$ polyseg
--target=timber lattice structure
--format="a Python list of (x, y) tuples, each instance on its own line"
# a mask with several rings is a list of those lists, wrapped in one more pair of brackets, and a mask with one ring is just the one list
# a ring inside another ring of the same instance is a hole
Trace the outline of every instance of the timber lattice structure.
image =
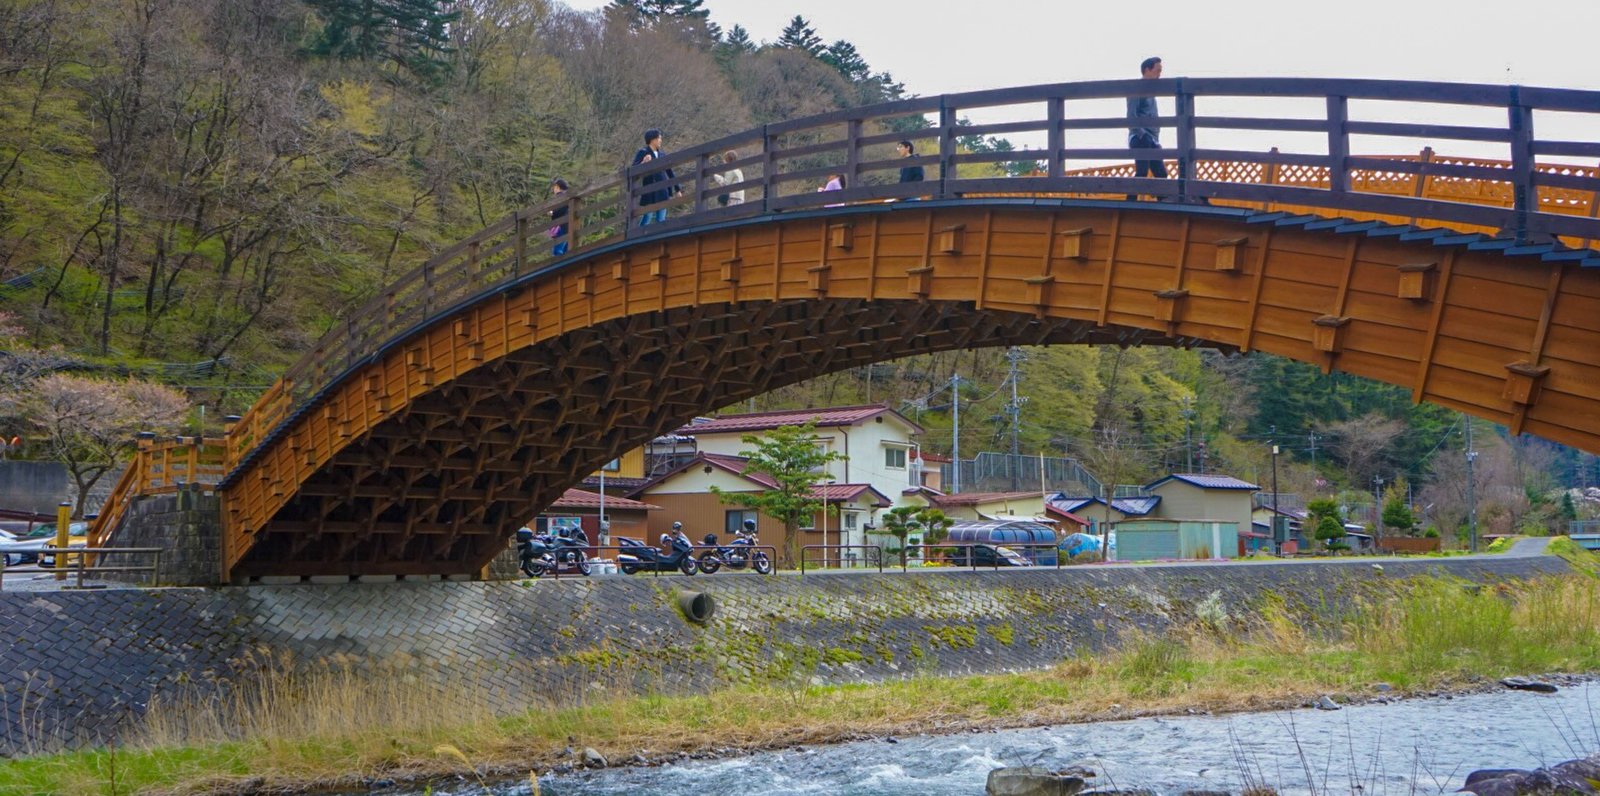
[[(816, 375), (913, 354), (975, 347), (1066, 343), (1201, 346), (1239, 352), (1264, 351), (1410, 388), (1414, 400), (1434, 402), (1594, 452), (1600, 444), (1600, 169), (1568, 161), (1600, 159), (1600, 92), (1520, 87), (1351, 80), (1217, 78), (1059, 84), (915, 99), (774, 124), (695, 147), (503, 219), (438, 254), (348, 314), (226, 431), (222, 579), (259, 574), (473, 574), (504, 547), (511, 531), (603, 463), (698, 414)], [(1074, 147), (1081, 134), (1127, 128), (1126, 117), (1071, 112), (1081, 102), (1154, 95), (1172, 112), (1156, 120), (1171, 146), (1136, 154), (1170, 162), (1173, 180), (1134, 179), (1131, 149)], [(1383, 138), (1504, 145), (1504, 160), (1359, 154), (1352, 146)], [(1238, 130), (1312, 134), (1326, 144), (1313, 154), (1204, 148), (1199, 135)], [(1201, 115), (1196, 108), (1232, 96), (1318, 103), (1320, 119)], [(1418, 121), (1422, 102), (1502, 110), (1505, 125), (1463, 126)], [(638, 227), (643, 178), (670, 170), (682, 193), (648, 209), (669, 211), (667, 221)], [(1042, 134), (1044, 149), (972, 153), (958, 147), (964, 136)], [(1533, 125), (1547, 115), (1584, 117), (1591, 140), (1540, 139)], [(1003, 106), (1023, 121), (960, 125), (962, 112)], [(995, 177), (993, 163), (1037, 162), (1034, 176)], [(924, 165), (930, 179), (906, 185), (892, 181), (902, 165)], [(888, 154), (902, 137), (925, 143), (923, 154), (902, 160)], [(842, 172), (850, 189), (817, 194), (812, 187)], [(568, 232), (552, 239), (550, 212), (564, 205)], [(744, 174), (736, 185), (715, 180), (735, 167)], [(722, 206), (719, 196), (741, 190), (746, 201)], [(1372, 106), (1415, 115), (1372, 118)]]

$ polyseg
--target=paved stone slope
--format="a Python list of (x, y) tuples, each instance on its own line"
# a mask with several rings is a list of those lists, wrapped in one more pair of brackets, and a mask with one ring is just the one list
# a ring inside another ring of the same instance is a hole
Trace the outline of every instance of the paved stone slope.
[[(1384, 561), (1380, 570), (1368, 561), (1070, 568), (1061, 570), (844, 574), (596, 577), (525, 583), (402, 583), (0, 594), (0, 753), (17, 754), (104, 742), (140, 715), (154, 694), (207, 693), (244, 682), (265, 667), (357, 666), (418, 675), (419, 684), (482, 688), (507, 711), (538, 697), (570, 700), (601, 688), (674, 693), (741, 679), (802, 683), (859, 681), (929, 674), (984, 673), (1044, 667), (1137, 627), (1153, 631), (1198, 617), (1231, 622), (1271, 593), (1310, 619), (1335, 620), (1353, 596), (1397, 578), (1443, 572), (1479, 581), (1568, 571), (1555, 557), (1501, 557)], [(701, 589), (716, 599), (716, 614), (704, 627), (687, 622), (675, 606), (680, 588)]]

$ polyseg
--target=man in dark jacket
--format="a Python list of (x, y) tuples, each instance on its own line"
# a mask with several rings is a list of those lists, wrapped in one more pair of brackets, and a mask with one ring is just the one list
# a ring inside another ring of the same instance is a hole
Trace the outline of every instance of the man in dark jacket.
[[(644, 208), (664, 202), (671, 198), (676, 186), (668, 182), (676, 177), (671, 168), (646, 175), (642, 178), (641, 182), (645, 189), (640, 196), (640, 207)], [(660, 130), (652, 128), (644, 133), (645, 147), (638, 150), (632, 162), (635, 167), (652, 162), (662, 157), (661, 147), (662, 137)], [(638, 223), (642, 227), (654, 222), (663, 222), (666, 218), (666, 208), (652, 210), (644, 210)], [(653, 190), (649, 186), (665, 183)]]
[[(1159, 117), (1156, 97), (1127, 97), (1127, 115), (1131, 124), (1129, 128), (1129, 149), (1160, 149), (1159, 128), (1147, 125), (1141, 120)], [(1163, 160), (1157, 158), (1152, 160), (1136, 160), (1136, 177), (1154, 176), (1165, 179), (1169, 176)], [(1150, 57), (1141, 62), (1141, 77), (1147, 80), (1160, 79), (1162, 72), (1162, 60), (1158, 57)], [(1137, 201), (1137, 194), (1128, 194), (1127, 201)]]
[[(925, 181), (924, 170), (921, 164), (901, 167), (899, 182), (904, 183)], [(897, 143), (897, 152), (901, 158), (910, 158), (915, 155), (913, 142), (907, 140), (903, 140)]]

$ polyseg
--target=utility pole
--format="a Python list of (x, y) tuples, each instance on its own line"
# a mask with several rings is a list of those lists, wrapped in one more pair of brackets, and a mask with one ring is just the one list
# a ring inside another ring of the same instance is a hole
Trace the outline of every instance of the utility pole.
[(1186, 424), (1185, 444), (1186, 452), (1186, 472), (1194, 473), (1193, 454), (1192, 423), (1194, 412), (1192, 405), (1192, 400), (1191, 396), (1185, 396), (1183, 400), (1184, 407), (1181, 412)]
[(959, 374), (954, 374), (951, 379), (953, 417), (952, 440), (952, 477), (949, 492), (953, 494), (958, 493), (960, 488), (960, 472), (961, 460), (959, 442), (960, 429), (959, 386), (961, 379)]
[(1008, 466), (1011, 476), (1013, 492), (1020, 491), (1020, 405), (1026, 398), (1018, 398), (1018, 387), (1019, 365), (1026, 357), (1019, 347), (1010, 347), (1005, 356), (1009, 364), (1008, 380), (1011, 388), (1011, 400), (1006, 406), (1012, 424), (1011, 459)]
[(1373, 532), (1373, 537), (1375, 541), (1381, 535), (1382, 521), (1381, 519), (1382, 501), (1382, 486), (1385, 480), (1380, 476), (1374, 476), (1375, 488), (1374, 497), (1375, 495)]
[(1279, 503), (1277, 473), (1277, 460), (1280, 450), (1275, 438), (1275, 425), (1271, 425), (1271, 430), (1273, 437), (1271, 446), (1272, 462), (1272, 490), (1273, 494), (1272, 511), (1272, 516), (1269, 526), (1269, 530), (1272, 534), (1274, 546), (1277, 546), (1277, 535), (1276, 530), (1280, 522), (1279, 511)]
[(1314, 471), (1316, 468), (1316, 453), (1317, 435), (1314, 430), (1309, 434), (1310, 446), (1310, 451), (1311, 463)]
[(1475, 492), (1475, 461), (1477, 454), (1473, 447), (1472, 434), (1473, 425), (1471, 416), (1464, 416), (1466, 425), (1465, 436), (1465, 454), (1467, 462), (1467, 497), (1469, 505), (1469, 541), (1470, 551), (1474, 553), (1478, 552), (1478, 540)]

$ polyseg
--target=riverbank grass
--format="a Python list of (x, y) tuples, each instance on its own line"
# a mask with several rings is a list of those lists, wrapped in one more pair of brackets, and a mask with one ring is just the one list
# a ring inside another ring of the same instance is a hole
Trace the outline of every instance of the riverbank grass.
[(25, 758), (0, 767), (0, 793), (101, 794), (226, 792), (467, 773), (520, 778), (556, 763), (563, 747), (594, 747), (613, 760), (735, 745), (750, 749), (970, 728), (1040, 725), (1189, 710), (1244, 711), (1299, 705), (1323, 694), (1360, 696), (1382, 681), (1402, 694), (1466, 686), (1485, 679), (1533, 672), (1600, 672), (1600, 579), (1572, 575), (1490, 585), (1426, 579), (1399, 583), (1385, 593), (1351, 601), (1338, 622), (1311, 624), (1293, 607), (1268, 601), (1246, 618), (1181, 628), (1160, 636), (1129, 634), (1113, 653), (1069, 659), (1049, 670), (1015, 675), (917, 679), (868, 685), (812, 686), (798, 680), (747, 685), (703, 696), (575, 696), (573, 706), (536, 708), (510, 717), (495, 717), (490, 694), (466, 681), (441, 691), (420, 688), (407, 678), (341, 670), (267, 676), (255, 688), (203, 703), (158, 703), (123, 748)]

